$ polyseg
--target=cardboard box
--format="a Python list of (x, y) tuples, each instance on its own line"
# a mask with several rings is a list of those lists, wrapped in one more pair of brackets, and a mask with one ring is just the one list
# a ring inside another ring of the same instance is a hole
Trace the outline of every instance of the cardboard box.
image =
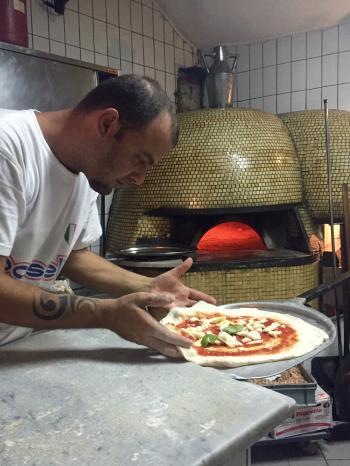
[(299, 405), (295, 407), (294, 415), (286, 420), (275, 428), (270, 434), (271, 437), (275, 439), (288, 437), (305, 433), (313, 432), (330, 428), (332, 425), (332, 403), (329, 396), (321, 387), (317, 385), (315, 397), (316, 401), (316, 406), (307, 406)]

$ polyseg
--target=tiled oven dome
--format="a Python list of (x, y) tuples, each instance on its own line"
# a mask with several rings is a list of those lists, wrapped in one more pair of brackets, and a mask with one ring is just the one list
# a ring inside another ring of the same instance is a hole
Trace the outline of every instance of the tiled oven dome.
[[(311, 216), (317, 221), (327, 221), (329, 214), (327, 175), (327, 162), (326, 155), (324, 110), (307, 110), (304, 111), (282, 114), (281, 118), (288, 129), (293, 140), (300, 164), (302, 181), (307, 205)], [(337, 219), (341, 219), (343, 215), (342, 196), (342, 183), (350, 184), (350, 111), (330, 110), (329, 115), (330, 145), (330, 155), (332, 166), (333, 196), (333, 204), (334, 214)]]
[(191, 209), (254, 207), (285, 205), (302, 202), (302, 191), (299, 164), (292, 141), (284, 124), (277, 116), (257, 110), (231, 109), (211, 109), (179, 114), (180, 140), (176, 147), (163, 159), (161, 163), (150, 171), (142, 187), (121, 189), (115, 194), (110, 212), (108, 228), (108, 249), (112, 251), (134, 244), (138, 238), (166, 237), (168, 233), (168, 220), (144, 215), (145, 211), (161, 207)]

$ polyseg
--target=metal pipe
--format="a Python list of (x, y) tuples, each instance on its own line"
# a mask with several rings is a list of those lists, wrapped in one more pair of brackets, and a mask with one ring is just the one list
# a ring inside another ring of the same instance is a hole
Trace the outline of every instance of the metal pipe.
[[(330, 153), (330, 137), (329, 124), (328, 103), (327, 99), (324, 99), (324, 122), (325, 126), (326, 146), (327, 173), (328, 195), (328, 200), (330, 217), (331, 241), (332, 252), (333, 266), (333, 278), (336, 279), (338, 270), (337, 265), (337, 261), (335, 249), (334, 221), (333, 201), (332, 168)], [(342, 341), (340, 321), (340, 315), (338, 302), (336, 290), (334, 290), (334, 295), (336, 316), (336, 320), (338, 339), (338, 348), (339, 358), (341, 362), (342, 356)]]

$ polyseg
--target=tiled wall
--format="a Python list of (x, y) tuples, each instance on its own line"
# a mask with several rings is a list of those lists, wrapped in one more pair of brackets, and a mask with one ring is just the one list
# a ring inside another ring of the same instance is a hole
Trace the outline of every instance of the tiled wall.
[(301, 33), (262, 42), (252, 43), (247, 45), (229, 46), (230, 52), (239, 54), (237, 73), (235, 104), (243, 108), (255, 108), (274, 113), (279, 113), (309, 109), (320, 109), (323, 105), (323, 99), (327, 98), (329, 108), (350, 110), (350, 23), (344, 23), (331, 28)]
[[(29, 47), (38, 50), (117, 69), (122, 73), (132, 73), (149, 76), (156, 79), (167, 92), (172, 101), (174, 101), (177, 68), (185, 66), (192, 66), (195, 60), (195, 50), (174, 28), (158, 7), (157, 3), (150, 0), (68, 0), (64, 16), (58, 15), (43, 5), (42, 0), (27, 0), (28, 16)], [(106, 223), (112, 198), (110, 194), (106, 199)], [(91, 246), (92, 251), (99, 253), (100, 242)]]

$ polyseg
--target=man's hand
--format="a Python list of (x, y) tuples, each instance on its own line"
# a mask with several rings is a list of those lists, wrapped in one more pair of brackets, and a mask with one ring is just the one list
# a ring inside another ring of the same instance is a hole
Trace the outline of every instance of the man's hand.
[(202, 300), (215, 305), (216, 299), (202, 292), (185, 286), (181, 281), (182, 276), (189, 270), (193, 263), (192, 258), (187, 258), (184, 262), (171, 270), (158, 276), (151, 281), (150, 287), (150, 291), (161, 292), (168, 292), (173, 294), (175, 298), (174, 301), (165, 304), (163, 308), (168, 310), (172, 307), (176, 306), (183, 307), (189, 307), (195, 304), (197, 301)]
[(174, 306), (174, 296), (169, 293), (162, 293), (136, 292), (138, 293), (129, 294), (115, 300), (107, 300), (112, 303), (104, 314), (104, 319), (103, 326), (113, 331), (118, 334), (123, 338), (152, 348), (170, 357), (179, 357), (179, 353), (176, 346), (181, 346), (187, 348), (191, 347), (192, 341), (173, 332), (157, 322), (146, 310), (147, 306), (158, 307)]

